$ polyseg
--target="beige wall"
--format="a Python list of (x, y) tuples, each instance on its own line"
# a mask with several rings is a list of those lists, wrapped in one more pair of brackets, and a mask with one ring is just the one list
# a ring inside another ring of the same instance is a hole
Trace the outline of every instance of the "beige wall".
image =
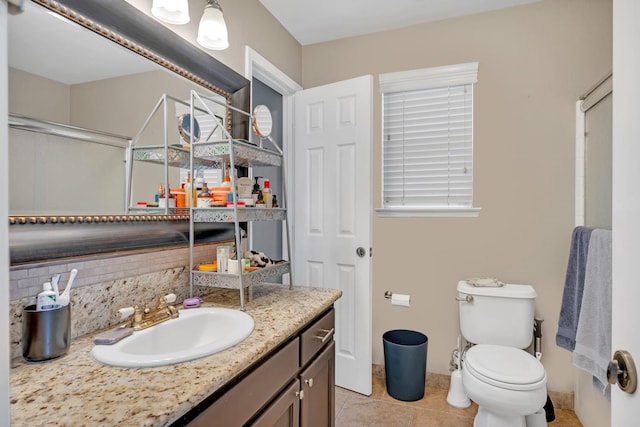
[(69, 123), (70, 109), (70, 86), (66, 84), (58, 82), (13, 68), (9, 68), (9, 86), (8, 96), (10, 113), (25, 115), (51, 121), (63, 123)]
[[(30, 132), (11, 129), (10, 134), (10, 210), (12, 214), (105, 213), (123, 213), (125, 188), (125, 151), (122, 149)], [(74, 85), (63, 84), (15, 69), (10, 69), (10, 112), (130, 137), (136, 135), (164, 93), (188, 101), (191, 89), (212, 97), (216, 96), (185, 79), (163, 70), (154, 71)], [(134, 200), (153, 201), (159, 183), (164, 180), (164, 167), (137, 161), (134, 165)], [(163, 114), (160, 108), (143, 134), (139, 145), (163, 145)], [(169, 144), (177, 143), (179, 139), (174, 101), (169, 101)], [(174, 187), (179, 185), (178, 169), (170, 168), (170, 182)], [(218, 107), (217, 112), (224, 117), (224, 107)]]
[[(303, 87), (311, 87), (358, 76), (469, 62), (479, 61), (479, 80), (475, 89), (475, 205), (482, 208), (479, 218), (409, 219), (378, 218), (373, 212), (373, 319), (374, 363), (383, 364), (381, 336), (386, 330), (397, 328), (417, 329), (429, 335), (428, 371), (448, 374), (450, 352), (455, 347), (458, 326), (455, 285), (459, 279), (489, 275), (513, 283), (531, 283), (537, 290), (536, 316), (544, 318), (543, 361), (548, 373), (550, 391), (573, 391), (575, 375), (568, 352), (555, 346), (555, 335), (574, 214), (574, 159), (575, 103), (581, 94), (611, 69), (612, 9), (611, 0), (546, 0), (538, 3), (339, 41), (306, 46), (302, 50)], [(380, 207), (381, 137), (381, 107), (376, 84), (374, 98), (374, 140), (373, 145), (374, 207)], [(386, 290), (412, 295), (411, 309), (392, 307), (383, 295)]]
[[(209, 92), (185, 79), (163, 70), (158, 70), (123, 77), (108, 79), (72, 86), (71, 120), (74, 125), (91, 128), (99, 127), (114, 133), (133, 137), (138, 133), (158, 102), (165, 93), (175, 98), (189, 102), (191, 89), (195, 89), (198, 93), (224, 101), (222, 97)], [(140, 162), (135, 162), (133, 166), (133, 201), (153, 201), (159, 184), (164, 181), (164, 166)], [(164, 145), (164, 129), (163, 110), (161, 107), (153, 116), (136, 145)], [(112, 193), (117, 200), (124, 200), (125, 176), (123, 172), (109, 180), (101, 180), (96, 183), (99, 190)], [(176, 110), (176, 103), (170, 99), (167, 104), (169, 119), (167, 125), (168, 144), (175, 144), (180, 142), (177, 117), (185, 110)], [(175, 168), (169, 168), (169, 182), (171, 187), (180, 187), (179, 170)], [(214, 104), (209, 107), (222, 117), (226, 116), (224, 107)]]

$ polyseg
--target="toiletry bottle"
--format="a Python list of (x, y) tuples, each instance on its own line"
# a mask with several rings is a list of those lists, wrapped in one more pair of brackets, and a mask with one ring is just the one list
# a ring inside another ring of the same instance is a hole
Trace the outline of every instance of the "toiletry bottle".
[(264, 179), (263, 184), (263, 191), (262, 189), (264, 203), (266, 208), (271, 208), (272, 206), (272, 196), (270, 186), (270, 182), (268, 179)]
[(196, 205), (193, 202), (194, 200), (192, 183), (191, 182), (191, 177), (190, 172), (187, 172), (187, 177), (185, 185), (184, 183), (185, 194), (185, 198), (186, 208), (189, 208)]
[(203, 182), (202, 188), (198, 194), (197, 197), (197, 207), (200, 208), (206, 208), (211, 207), (211, 195), (209, 192), (209, 190), (206, 182)]
[(173, 193), (169, 193), (169, 198), (167, 204), (167, 199), (165, 198), (165, 194), (161, 194), (163, 195), (159, 198), (159, 207), (162, 208), (168, 207), (169, 208), (175, 208), (176, 206), (176, 199), (174, 194)]
[(155, 202), (158, 203), (161, 196), (162, 194), (163, 196), (165, 192), (162, 183), (160, 183), (156, 194), (155, 195)]
[(262, 190), (258, 190), (258, 192), (257, 199), (255, 204), (257, 207), (261, 207), (264, 208), (265, 206), (264, 197), (263, 199), (263, 194)]
[(223, 181), (222, 186), (227, 187), (231, 187), (231, 182), (229, 166), (227, 166), (226, 170), (225, 168), (225, 173)]
[(56, 300), (57, 299), (55, 291), (52, 290), (52, 286), (50, 282), (45, 282), (43, 285), (43, 290), (37, 295), (36, 310), (39, 311), (45, 311), (55, 309), (60, 307)]
[(253, 185), (252, 195), (251, 196), (253, 200), (253, 204), (255, 205), (256, 204), (258, 200), (258, 196), (260, 192), (260, 186), (258, 182), (258, 179), (261, 177), (254, 177), (255, 181), (255, 182)]
[(198, 193), (202, 190), (204, 181), (204, 171), (199, 169), (196, 173), (196, 177), (194, 182), (196, 194), (196, 198)]
[(278, 205), (277, 199), (275, 193), (272, 198), (272, 208), (276, 208), (280, 207)]

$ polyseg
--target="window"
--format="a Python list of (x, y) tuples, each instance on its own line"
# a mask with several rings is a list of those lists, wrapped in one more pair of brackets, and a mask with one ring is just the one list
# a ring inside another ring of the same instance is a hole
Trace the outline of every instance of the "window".
[(464, 64), (380, 75), (380, 88), (383, 99), (382, 209), (376, 210), (382, 216), (477, 216), (479, 209), (473, 206), (473, 85), (477, 80), (478, 63)]

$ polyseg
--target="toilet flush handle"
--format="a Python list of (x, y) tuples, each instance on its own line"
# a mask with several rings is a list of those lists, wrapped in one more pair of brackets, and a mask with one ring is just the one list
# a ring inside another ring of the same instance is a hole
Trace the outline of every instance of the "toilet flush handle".
[(456, 301), (471, 303), (472, 303), (474, 299), (473, 296), (469, 295), (465, 295), (464, 297), (460, 296), (456, 298)]

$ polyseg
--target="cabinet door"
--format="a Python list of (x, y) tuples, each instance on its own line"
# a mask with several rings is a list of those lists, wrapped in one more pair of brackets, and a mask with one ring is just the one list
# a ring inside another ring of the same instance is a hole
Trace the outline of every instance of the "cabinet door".
[(272, 356), (207, 408), (202, 411), (195, 419), (190, 422), (189, 427), (232, 426), (244, 425), (281, 390), (283, 385), (287, 384), (295, 378), (298, 370), (299, 350), (299, 339), (296, 338)]
[(301, 407), (300, 422), (303, 427), (311, 426), (326, 427), (335, 425), (335, 343), (332, 341), (322, 352), (300, 375), (300, 381), (303, 392), (303, 397), (301, 401)]
[(279, 396), (260, 416), (252, 425), (258, 427), (296, 427), (300, 425), (300, 416), (299, 381), (294, 379), (290, 384)]

